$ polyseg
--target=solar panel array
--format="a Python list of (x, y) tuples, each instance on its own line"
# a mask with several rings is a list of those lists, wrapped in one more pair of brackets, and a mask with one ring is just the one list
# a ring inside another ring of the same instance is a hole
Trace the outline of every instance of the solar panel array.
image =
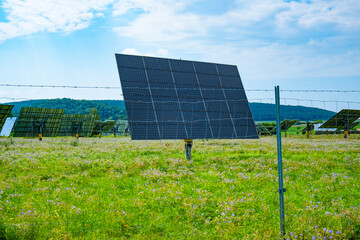
[(60, 128), (59, 126), (58, 136), (74, 136), (78, 133), (80, 137), (90, 137), (92, 133), (95, 123), (95, 116), (91, 115), (81, 114), (64, 114), (61, 123)]
[(158, 58), (119, 54), (115, 54), (130, 127), (132, 139), (211, 139), (258, 138), (255, 125), (238, 71), (236, 66), (210, 63)]
[(337, 130), (344, 130), (346, 124), (348, 124), (348, 126), (349, 128), (352, 124), (354, 122), (358, 119), (360, 118), (360, 110), (342, 109), (344, 110), (342, 110), (330, 119), (323, 124), (320, 128), (337, 128)]
[(101, 133), (105, 133), (109, 132), (115, 125), (116, 123), (117, 122), (113, 120), (109, 120), (107, 121), (103, 121), (105, 122), (99, 121), (95, 121), (95, 124), (91, 134), (92, 136), (97, 135)]
[(42, 132), (43, 137), (56, 137), (59, 128), (61, 123), (62, 118), (64, 114), (64, 109), (35, 108), (27, 107), (22, 107), (17, 121), (16, 122), (14, 128), (14, 137), (36, 137), (40, 132), (40, 128), (38, 125), (43, 122), (44, 126), (43, 133)]
[(13, 110), (14, 105), (0, 105), (0, 132), (7, 118), (11, 112), (12, 108)]

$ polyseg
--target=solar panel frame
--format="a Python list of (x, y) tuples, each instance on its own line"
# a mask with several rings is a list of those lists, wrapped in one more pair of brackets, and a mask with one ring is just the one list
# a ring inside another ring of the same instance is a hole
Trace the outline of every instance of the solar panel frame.
[(310, 129), (308, 129), (308, 126), (305, 126), (301, 131), (302, 134), (304, 134), (309, 130), (310, 130), (310, 132), (314, 130), (315, 128), (314, 123), (309, 123), (309, 127)]
[(265, 127), (261, 122), (257, 122), (256, 125), (257, 130), (259, 135), (270, 135), (271, 133), (268, 128)]
[(233, 65), (229, 65), (170, 59), (120, 54), (116, 54), (118, 69), (131, 131), (132, 140), (183, 139), (206, 139), (213, 138), (218, 139), (259, 138), (237, 67)]
[(65, 110), (63, 109), (38, 108), (26, 107), (22, 107), (19, 114), (18, 118), (15, 124), (13, 129), (14, 137), (36, 137), (40, 133), (38, 128), (40, 128), (35, 124), (44, 123), (45, 125), (42, 134), (43, 137), (56, 137)]
[(322, 128), (337, 128), (337, 130), (343, 130), (345, 127), (345, 122), (346, 124), (347, 120), (350, 128), (351, 124), (360, 118), (360, 110), (348, 109), (343, 109), (331, 118), (324, 123), (324, 124), (319, 127)]
[(79, 137), (90, 137), (92, 133), (95, 123), (95, 117), (94, 115), (86, 114), (64, 114), (58, 131), (58, 136), (76, 136), (77, 132), (79, 135)]
[(2, 129), (6, 120), (10, 114), (14, 106), (15, 105), (6, 105), (0, 104), (0, 133)]

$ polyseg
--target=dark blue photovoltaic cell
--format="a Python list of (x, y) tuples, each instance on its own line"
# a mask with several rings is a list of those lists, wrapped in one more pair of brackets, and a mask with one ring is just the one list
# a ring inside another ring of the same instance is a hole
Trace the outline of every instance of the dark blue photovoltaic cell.
[(229, 65), (217, 64), (216, 65), (220, 76), (226, 76), (235, 77), (239, 79), (240, 77), (236, 66)]
[(210, 63), (198, 62), (194, 62), (195, 68), (197, 74), (201, 74), (213, 75), (217, 75), (217, 71), (215, 65), (215, 64)]
[(169, 72), (170, 70), (169, 62), (167, 59), (157, 58), (148, 57), (144, 57), (145, 65), (146, 69), (151, 70), (161, 70)]
[(178, 72), (189, 73), (194, 76), (195, 75), (190, 73), (195, 73), (195, 68), (194, 70), (193, 62), (189, 61), (178, 60), (174, 60), (170, 59), (170, 64), (173, 72)]
[(127, 55), (127, 57), (125, 58), (117, 58), (118, 67), (119, 66), (121, 66), (123, 68), (135, 68), (144, 69), (144, 66), (142, 58), (140, 58), (137, 56)]
[(221, 139), (244, 138), (258, 138), (257, 132), (240, 77), (236, 66), (180, 60), (116, 54), (116, 59), (130, 127), (132, 139), (142, 140), (159, 139)]

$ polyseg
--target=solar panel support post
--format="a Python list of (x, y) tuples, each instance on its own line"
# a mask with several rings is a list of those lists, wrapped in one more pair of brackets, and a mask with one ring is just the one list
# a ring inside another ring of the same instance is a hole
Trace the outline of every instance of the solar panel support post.
[(185, 154), (186, 160), (190, 160), (192, 159), (191, 157), (191, 153), (192, 149), (193, 141), (192, 139), (186, 139), (184, 140), (185, 144)]
[(311, 126), (309, 122), (307, 122), (307, 138), (311, 137), (310, 136)]
[(344, 137), (346, 140), (349, 134), (350, 129), (349, 120), (347, 119), (345, 120), (344, 133)]
[(38, 137), (39, 141), (42, 141), (43, 131), (43, 122), (39, 122), (38, 124), (35, 124), (39, 126), (39, 132)]
[(118, 128), (114, 126), (112, 129), (113, 130), (114, 138), (116, 138), (117, 129)]
[[(276, 131), (277, 137), (277, 144), (278, 166), (278, 174), (279, 190), (278, 188), (280, 207), (280, 219), (281, 237), (283, 238), (285, 235), (285, 224), (284, 203), (284, 193), (286, 190), (283, 186), (283, 176), (282, 151), (281, 134), (281, 130), (280, 131)], [(276, 127), (277, 129), (281, 129), (280, 119), (280, 93), (279, 86), (276, 86), (275, 89), (276, 112)]]
[(79, 126), (77, 126), (76, 129), (76, 138), (79, 139)]

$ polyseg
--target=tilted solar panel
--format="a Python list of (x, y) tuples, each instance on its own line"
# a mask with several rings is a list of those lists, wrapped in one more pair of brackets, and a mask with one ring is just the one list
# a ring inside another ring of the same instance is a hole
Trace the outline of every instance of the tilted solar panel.
[(125, 135), (126, 132), (127, 134), (129, 130), (127, 129), (129, 128), (128, 125), (128, 121), (126, 120), (118, 120), (112, 130), (113, 130), (114, 133), (121, 135)]
[(330, 119), (320, 126), (320, 128), (336, 128), (339, 130), (344, 130), (347, 125), (348, 130), (350, 130), (350, 127), (354, 121), (355, 122), (360, 116), (360, 110), (342, 109), (344, 110), (342, 110)]
[(64, 109), (35, 108), (27, 107), (22, 107), (18, 118), (13, 129), (14, 133), (14, 137), (36, 137), (40, 132), (43, 137), (56, 137), (59, 128), (61, 123), (62, 118), (64, 114)]
[(92, 136), (100, 134), (109, 132), (115, 125), (116, 123), (117, 122), (113, 120), (109, 120), (107, 121), (102, 122), (100, 121), (95, 121), (95, 124), (91, 134)]
[(0, 105), (0, 133), (1, 131), (1, 130), (7, 118), (11, 112), (12, 108), (13, 110), (14, 105)]
[(64, 114), (64, 115), (62, 119), (57, 136), (76, 136), (77, 133), (80, 137), (90, 137), (92, 133), (94, 127), (95, 121), (95, 116), (91, 115), (83, 114)]
[[(298, 120), (294, 120), (286, 119), (282, 121), (281, 124), (281, 131), (285, 131), (285, 132), (294, 125), (298, 122)], [(271, 131), (271, 133), (276, 133), (276, 125)]]
[(116, 54), (116, 59), (130, 127), (132, 139), (140, 140), (153, 139), (216, 139), (259, 138), (241, 80), (236, 66), (210, 63), (139, 56)]
[(259, 135), (269, 135), (271, 134), (269, 130), (267, 130), (269, 129), (265, 127), (262, 123), (259, 122), (257, 123), (256, 124), (257, 131)]

